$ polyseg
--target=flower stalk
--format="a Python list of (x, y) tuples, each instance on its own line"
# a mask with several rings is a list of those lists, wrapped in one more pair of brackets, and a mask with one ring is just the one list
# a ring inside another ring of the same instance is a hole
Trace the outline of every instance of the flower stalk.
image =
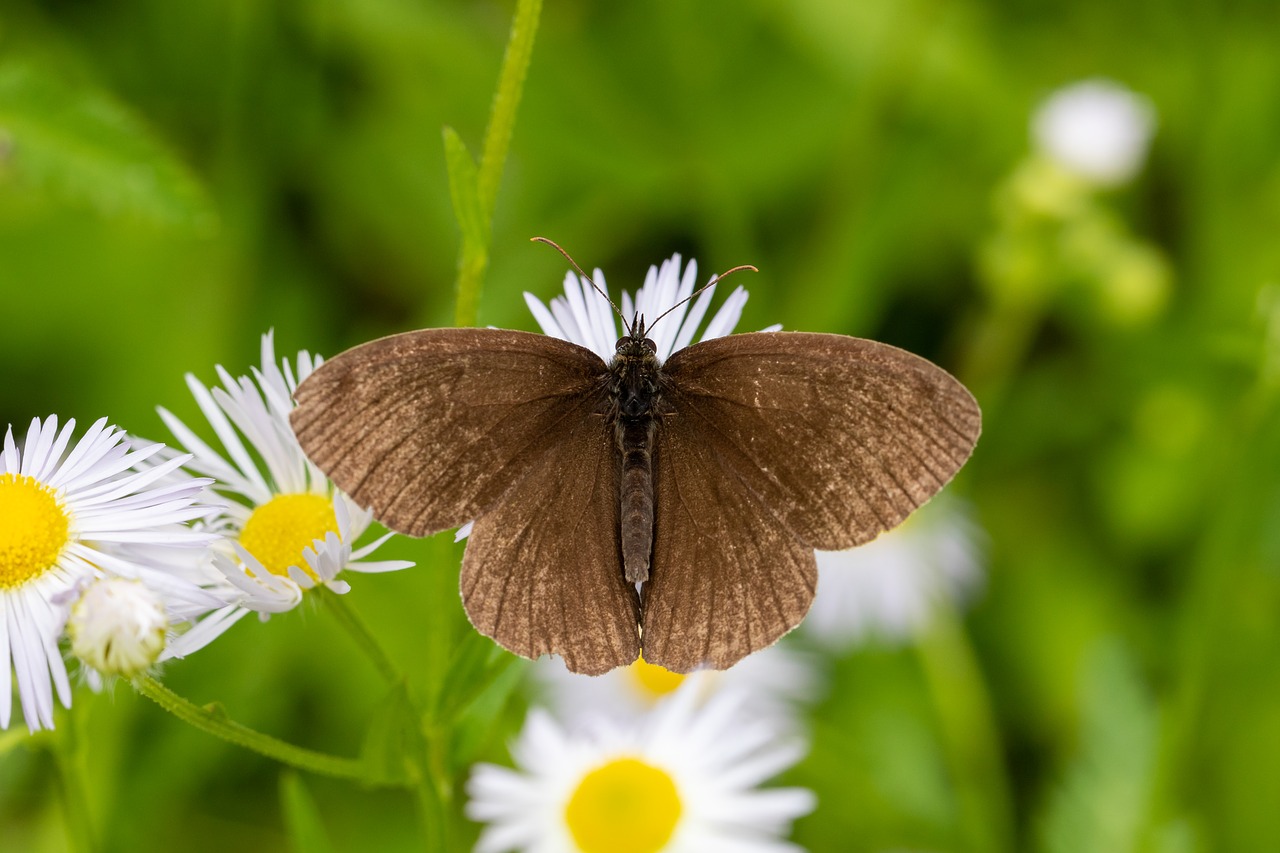
[(514, 17), (487, 126), (479, 165), (474, 165), (451, 129), (446, 129), (445, 139), (450, 169), (450, 180), (455, 209), (462, 231), (462, 244), (458, 264), (455, 322), (456, 326), (474, 326), (477, 321), (480, 290), (488, 262), (488, 246), (491, 233), (493, 212), (531, 57), (543, 0), (519, 0)]
[(178, 718), (209, 734), (298, 769), (322, 775), (365, 783), (373, 781), (361, 760), (330, 755), (302, 748), (261, 733), (228, 718), (223, 714), (212, 709), (198, 706), (170, 690), (150, 676), (142, 676), (131, 681), (135, 690)]

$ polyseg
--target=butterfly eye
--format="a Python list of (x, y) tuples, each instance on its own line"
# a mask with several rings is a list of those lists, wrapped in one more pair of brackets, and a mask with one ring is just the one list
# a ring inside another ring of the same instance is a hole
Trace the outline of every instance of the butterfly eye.
[(656, 344), (652, 339), (644, 338), (644, 344), (645, 348), (650, 352), (656, 354), (657, 349)]
[(623, 336), (618, 339), (615, 345), (615, 349), (620, 350), (623, 348), (626, 343), (630, 340), (629, 336)]

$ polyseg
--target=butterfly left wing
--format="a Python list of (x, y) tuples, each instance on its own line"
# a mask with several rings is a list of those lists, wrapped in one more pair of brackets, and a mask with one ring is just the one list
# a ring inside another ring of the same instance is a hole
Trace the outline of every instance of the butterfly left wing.
[(465, 609), (476, 628), (513, 652), (529, 657), (560, 653), (572, 670), (598, 673), (634, 661), (638, 654), (638, 603), (635, 590), (623, 580), (619, 540), (619, 471), (602, 413), (606, 364), (588, 349), (547, 336), (493, 329), (429, 329), (388, 337), (356, 347), (323, 364), (298, 388), (291, 423), (306, 454), (360, 505), (372, 506), (376, 518), (394, 529), (419, 537), (475, 520), (463, 560), (461, 588)]

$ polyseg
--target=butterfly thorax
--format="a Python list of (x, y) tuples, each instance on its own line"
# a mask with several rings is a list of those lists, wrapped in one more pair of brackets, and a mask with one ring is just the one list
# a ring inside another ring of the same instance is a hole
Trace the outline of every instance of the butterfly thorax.
[(624, 573), (628, 583), (640, 583), (648, 580), (653, 537), (653, 503), (652, 458), (660, 397), (660, 366), (654, 342), (645, 336), (642, 320), (633, 332), (618, 340), (615, 355), (609, 365), (609, 415), (621, 470), (621, 537)]
[(656, 354), (656, 346), (652, 340), (634, 335), (630, 335), (619, 339), (614, 357), (608, 366), (611, 378), (610, 396), (616, 407), (612, 414), (615, 419), (648, 417), (656, 408), (658, 404), (660, 364)]

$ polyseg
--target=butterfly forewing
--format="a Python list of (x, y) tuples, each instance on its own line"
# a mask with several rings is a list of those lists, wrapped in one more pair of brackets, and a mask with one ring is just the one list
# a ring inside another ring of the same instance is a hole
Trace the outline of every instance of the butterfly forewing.
[(590, 350), (554, 338), (522, 332), (484, 329), (430, 329), (387, 337), (354, 348), (321, 365), (298, 389), (291, 423), (305, 453), (360, 505), (371, 507), (379, 521), (400, 532), (421, 536), (456, 527), (480, 516), (535, 465), (541, 454), (564, 443), (565, 415), (602, 394), (606, 364)]
[(834, 550), (857, 546), (900, 523), (952, 479), (972, 451), (980, 431), (980, 412), (970, 393), (944, 370), (917, 356), (886, 344), (838, 335), (778, 332), (735, 335), (698, 343), (674, 354), (664, 366), (663, 400), (671, 412), (662, 420), (682, 422), (681, 434), (707, 443), (740, 487), (756, 493), (787, 528), (813, 549)]
[(624, 580), (620, 541), (620, 474), (612, 433), (586, 400), (574, 411), (566, 412), (559, 441), (540, 454), (529, 474), (513, 486), (498, 506), (475, 522), (464, 556), (461, 580), (463, 602), (474, 626), (509, 650), (530, 658), (549, 653), (562, 655), (570, 671), (599, 674), (634, 661), (639, 654), (638, 599), (635, 588)]

